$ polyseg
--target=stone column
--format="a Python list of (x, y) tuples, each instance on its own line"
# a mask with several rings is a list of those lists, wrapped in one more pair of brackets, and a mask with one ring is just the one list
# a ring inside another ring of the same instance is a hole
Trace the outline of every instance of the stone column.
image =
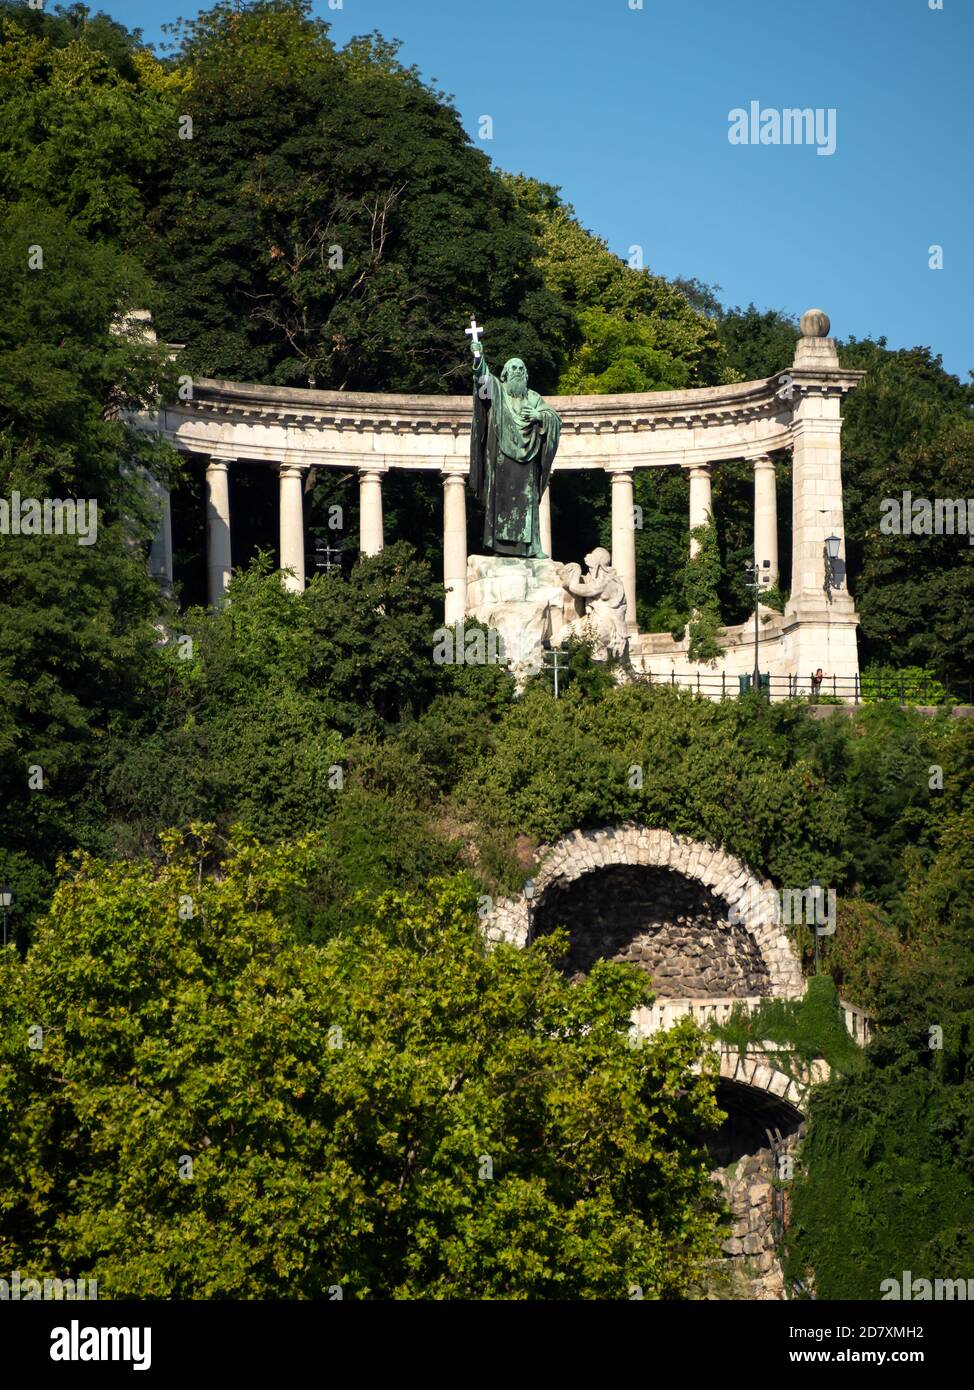
[(303, 592), (305, 588), (305, 551), (303, 501), (304, 474), (302, 469), (295, 465), (281, 464), (279, 471), (279, 538), (280, 566), (282, 571), (291, 570), (294, 574), (284, 574), (285, 587), (294, 592)]
[[(766, 454), (753, 459), (754, 479), (754, 562), (758, 569), (761, 586), (770, 587), (778, 582), (778, 555), (776, 481), (774, 461)], [(769, 567), (764, 569), (765, 561), (770, 562)]]
[(208, 600), (211, 607), (219, 607), (223, 604), (231, 573), (231, 548), (229, 492), (229, 464), (235, 460), (210, 458), (207, 464), (205, 482), (205, 497), (207, 528), (207, 552)]
[[(862, 373), (842, 373), (833, 339), (827, 336), (830, 328), (828, 317), (821, 310), (809, 310), (802, 318), (792, 377), (797, 393), (794, 401), (792, 430), (793, 452), (793, 520), (791, 605), (821, 606), (825, 601), (825, 538), (832, 533), (840, 538), (840, 563), (845, 561), (844, 520), (841, 468), (841, 400), (844, 391), (856, 384)], [(846, 584), (833, 592), (831, 607), (854, 609)]]
[(631, 469), (611, 469), (611, 510), (612, 564), (623, 583), (626, 595), (626, 616), (630, 632), (636, 632), (636, 559), (633, 491), (633, 475)]
[(548, 559), (552, 559), (551, 501), (551, 482), (549, 476), (549, 482), (539, 502), (539, 524), (541, 548), (544, 554)]
[[(783, 619), (782, 664), (804, 682), (819, 668), (836, 683), (837, 693), (849, 701), (855, 698), (858, 657), (856, 635), (857, 616), (845, 573), (844, 520), (840, 446), (842, 397), (857, 386), (864, 373), (841, 368), (827, 315), (816, 309), (804, 313), (792, 370), (784, 378), (792, 413), (793, 478), (792, 559), (791, 593)], [(825, 539), (830, 533), (840, 538), (839, 554), (830, 595), (825, 588)]]
[(384, 546), (381, 484), (383, 469), (364, 469), (359, 473), (360, 491), (360, 553), (366, 556), (378, 554)]
[(462, 472), (443, 472), (443, 554), (445, 597), (444, 623), (448, 628), (462, 622), (466, 612), (467, 598), (467, 566), (466, 479)]
[[(710, 468), (710, 464), (692, 465), (689, 471), (690, 492), (689, 503), (689, 525), (691, 532), (697, 527), (705, 525), (712, 512), (712, 490)], [(691, 534), (690, 545), (690, 557), (694, 557), (700, 551), (700, 543)]]

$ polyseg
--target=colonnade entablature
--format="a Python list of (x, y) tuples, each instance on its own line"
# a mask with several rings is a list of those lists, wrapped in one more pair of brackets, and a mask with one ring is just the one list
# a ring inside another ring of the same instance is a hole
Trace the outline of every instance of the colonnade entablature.
[[(229, 460), (312, 466), (400, 468), (436, 471), (448, 467), (466, 471), (470, 422), (470, 396), (384, 395), (318, 391), (201, 379), (193, 382), (193, 400), (166, 406), (153, 419), (153, 426), (181, 451)], [(691, 390), (611, 396), (547, 397), (564, 422), (554, 472), (596, 468), (703, 465), (791, 449), (796, 385), (781, 386), (781, 374), (765, 380)]]
[[(827, 534), (839, 537), (839, 565), (844, 565), (844, 530), (840, 451), (841, 401), (863, 374), (841, 369), (826, 315), (813, 309), (804, 316), (793, 365), (769, 378), (705, 388), (619, 395), (547, 397), (563, 423), (551, 486), (557, 491), (559, 477), (577, 470), (598, 468), (612, 477), (612, 563), (625, 585), (629, 632), (636, 638), (635, 470), (653, 467), (681, 467), (689, 477), (689, 530), (702, 525), (711, 514), (713, 468), (727, 461), (750, 461), (754, 471), (754, 558), (765, 586), (779, 581), (775, 461), (787, 452), (793, 454), (791, 594), (785, 627), (811, 623), (829, 631), (827, 642), (794, 643), (780, 654), (785, 665), (840, 662), (844, 677), (856, 672), (854, 607), (848, 592), (830, 592), (824, 543)], [(228, 470), (251, 465), (274, 465), (280, 473), (280, 559), (292, 588), (305, 587), (303, 479), (309, 469), (334, 468), (358, 473), (360, 492), (360, 551), (372, 555), (383, 547), (382, 484), (389, 470), (439, 472), (444, 485), (445, 622), (459, 622), (466, 612), (466, 510), (462, 482), (469, 470), (470, 397), (340, 392), (202, 379), (193, 381), (192, 398), (135, 418), (137, 426), (160, 434), (179, 451), (206, 459), (209, 595), (212, 604), (221, 602), (231, 571)], [(171, 582), (171, 525), (166, 514), (154, 554), (154, 571)], [(658, 643), (646, 645), (647, 669), (676, 673), (677, 655), (659, 664)], [(550, 488), (541, 507), (542, 545), (551, 556)]]

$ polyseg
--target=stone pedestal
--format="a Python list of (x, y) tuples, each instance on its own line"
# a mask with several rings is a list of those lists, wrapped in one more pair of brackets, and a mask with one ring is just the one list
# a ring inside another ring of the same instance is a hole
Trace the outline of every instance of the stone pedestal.
[(466, 614), (499, 634), (503, 645), (503, 657), (511, 661), (514, 671), (521, 679), (542, 666), (543, 642), (559, 629), (565, 595), (557, 567), (550, 559), (525, 559), (514, 557), (473, 555), (468, 558)]

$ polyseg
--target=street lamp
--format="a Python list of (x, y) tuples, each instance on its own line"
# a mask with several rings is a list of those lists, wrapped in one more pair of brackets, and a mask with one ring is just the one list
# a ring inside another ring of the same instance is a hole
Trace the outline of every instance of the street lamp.
[(4, 948), (8, 943), (7, 920), (8, 912), (12, 909), (15, 901), (15, 896), (12, 890), (9, 886), (0, 886), (0, 913), (2, 913), (2, 940)]
[(527, 912), (527, 945), (531, 945), (533, 933), (533, 910), (532, 905), (536, 889), (535, 881), (531, 878), (527, 878), (524, 883), (522, 890), (526, 904)]
[(744, 565), (748, 575), (747, 586), (754, 589), (755, 610), (753, 689), (760, 695), (761, 687), (759, 661), (759, 595), (761, 587), (761, 569), (770, 570), (770, 560), (764, 560), (759, 568), (756, 561), (749, 561)]
[(830, 603), (832, 590), (841, 588), (837, 566), (841, 541), (839, 537), (833, 533), (826, 537), (824, 544), (825, 580), (825, 589), (827, 597)]

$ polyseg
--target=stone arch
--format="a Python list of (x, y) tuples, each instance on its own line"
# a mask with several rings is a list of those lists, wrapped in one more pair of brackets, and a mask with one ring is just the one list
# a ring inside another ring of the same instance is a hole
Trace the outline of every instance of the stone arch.
[[(724, 903), (755, 944), (767, 973), (770, 994), (777, 997), (800, 997), (805, 990), (799, 959), (780, 924), (780, 900), (772, 883), (755, 875), (743, 862), (716, 845), (631, 823), (591, 830), (575, 830), (544, 851), (535, 878), (535, 912), (549, 891), (573, 884), (585, 876), (621, 865), (669, 871), (697, 884)], [(506, 899), (496, 905), (487, 927), (488, 939), (524, 945), (528, 937), (528, 905), (524, 898)]]
[[(631, 946), (620, 952), (620, 943), (638, 943), (638, 962), (662, 988), (652, 1006), (634, 1009), (632, 1028), (648, 1036), (688, 1013), (702, 1025), (727, 1018), (736, 1004), (756, 1005), (757, 996), (800, 997), (805, 991), (799, 960), (781, 925), (780, 898), (773, 885), (719, 846), (628, 822), (620, 826), (573, 832), (541, 852), (532, 905), (534, 930), (545, 930), (545, 900), (554, 904), (548, 917), (568, 923), (573, 943), (581, 936), (587, 956), (573, 949), (568, 965), (585, 974), (586, 960), (602, 956), (636, 960)], [(719, 1055), (716, 1084), (718, 1102), (726, 1117), (720, 1129), (703, 1140), (732, 1218), (722, 1249), (733, 1297), (782, 1299), (786, 1292), (775, 1237), (773, 1198), (776, 1154), (795, 1153), (802, 1134), (808, 1084), (823, 1079), (824, 1062), (813, 1062), (808, 1074), (786, 1075), (777, 1056), (760, 1044), (746, 1053), (714, 1040), (709, 1044)], [(739, 958), (743, 935), (750, 964), (760, 963), (760, 981), (753, 969), (734, 979), (726, 998), (714, 993), (713, 980), (730, 979), (718, 969), (702, 976), (708, 988), (696, 997), (676, 997), (673, 981), (691, 982), (695, 976), (662, 968), (670, 950), (680, 953), (697, 932), (696, 954), (721, 954), (732, 938)], [(528, 903), (522, 896), (497, 903), (486, 928), (489, 940), (524, 945), (528, 938)], [(672, 903), (680, 903), (682, 915), (673, 919)], [(683, 924), (674, 935), (674, 921)]]
[(777, 1068), (773, 1057), (759, 1053), (743, 1054), (736, 1049), (724, 1047), (720, 1052), (719, 1076), (726, 1095), (762, 1093), (772, 1115), (784, 1121), (799, 1121), (804, 1117), (809, 1080), (799, 1081), (782, 1072)]
[(778, 1070), (776, 1057), (757, 1052), (743, 1054), (722, 1047), (715, 1099), (726, 1117), (717, 1131), (704, 1135), (704, 1146), (713, 1165), (710, 1176), (719, 1186), (731, 1220), (721, 1244), (725, 1274), (730, 1290), (725, 1296), (765, 1300), (787, 1297), (779, 1246), (782, 1226), (787, 1224), (788, 1173), (782, 1163), (796, 1160), (804, 1132), (805, 1087)]

